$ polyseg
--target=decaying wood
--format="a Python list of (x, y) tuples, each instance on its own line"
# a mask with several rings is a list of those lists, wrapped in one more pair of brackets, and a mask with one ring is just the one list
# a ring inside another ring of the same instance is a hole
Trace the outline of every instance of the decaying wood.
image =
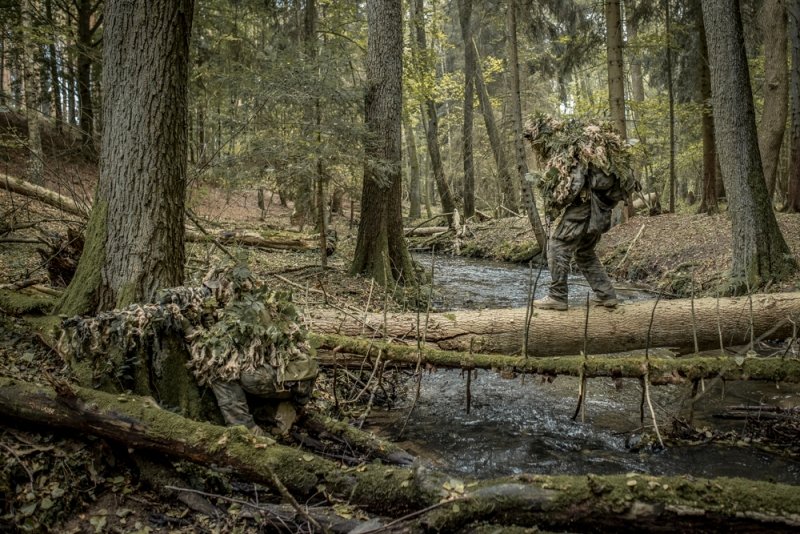
[(240, 476), (272, 486), (276, 477), (297, 499), (314, 494), (340, 499), (374, 513), (406, 518), (385, 527), (404, 528), (406, 532), (437, 531), (453, 532), (481, 522), (491, 521), (506, 525), (575, 531), (595, 531), (610, 528), (648, 531), (687, 530), (742, 529), (748, 531), (787, 532), (800, 527), (800, 500), (797, 487), (731, 478), (705, 480), (686, 477), (616, 476), (561, 476), (523, 475), (478, 482), (454, 479), (424, 468), (410, 469), (386, 466), (375, 463), (344, 469), (337, 464), (295, 448), (280, 445), (267, 438), (257, 437), (242, 427), (224, 427), (193, 421), (159, 408), (141, 397), (112, 394), (61, 384), (58, 393), (49, 388), (0, 377), (0, 413), (5, 417), (84, 432), (123, 443), (129, 448), (156, 451), (167, 456), (231, 468)]
[[(321, 347), (346, 354), (357, 354), (377, 359), (379, 351), (383, 360), (414, 365), (418, 362), (441, 368), (475, 368), (500, 370), (513, 373), (549, 376), (581, 376), (582, 368), (585, 378), (643, 378), (647, 372), (647, 363), (644, 351), (622, 355), (589, 356), (585, 361), (583, 356), (560, 356), (529, 358), (524, 357), (449, 351), (427, 348), (418, 349), (415, 345), (407, 345), (333, 335), (316, 335), (313, 341)], [(729, 380), (759, 380), (773, 382), (800, 383), (800, 360), (793, 358), (787, 359), (776, 357), (764, 358), (756, 357), (739, 359), (731, 356), (713, 356), (674, 358), (656, 357), (649, 355), (649, 383), (656, 385), (667, 384), (678, 384), (706, 378), (720, 377)]]
[(319, 236), (305, 235), (293, 236), (287, 233), (277, 234), (271, 236), (240, 230), (223, 230), (206, 235), (192, 231), (187, 231), (186, 236), (187, 242), (193, 242), (206, 243), (215, 240), (224, 245), (232, 245), (247, 246), (272, 250), (294, 250), (309, 251), (319, 249)]
[[(216, 240), (222, 244), (232, 244), (272, 250), (294, 250), (309, 251), (318, 249), (320, 244), (319, 236), (311, 235), (303, 235), (293, 236), (288, 233), (284, 233), (272, 235), (261, 235), (257, 233), (238, 230), (223, 230), (207, 236), (195, 231), (187, 229), (185, 238), (189, 242), (210, 242)], [(43, 187), (32, 184), (22, 179), (0, 174), (0, 187), (21, 195), (28, 197), (86, 220), (92, 205), (81, 206), (70, 198)], [(335, 246), (329, 239), (327, 249)]]
[[(465, 352), (472, 346), (476, 352), (490, 353), (521, 354), (524, 336), (526, 308), (432, 313), (428, 319), (425, 342), (432, 348)], [(590, 355), (640, 349), (645, 347), (653, 302), (642, 301), (623, 304), (614, 310), (598, 307), (591, 309), (588, 327), (589, 349)], [(720, 299), (718, 312), (716, 298), (701, 298), (694, 301), (699, 350), (719, 348), (718, 317), (725, 345), (738, 345), (750, 342), (750, 313), (748, 297)], [(530, 327), (528, 354), (533, 356), (577, 354), (582, 350), (585, 308), (581, 306), (571, 306), (569, 311), (536, 310)], [(382, 338), (384, 331), (389, 338), (410, 343), (416, 339), (418, 321), (415, 313), (366, 314), (366, 328), (359, 318), (348, 317), (332, 311), (309, 311), (310, 329), (318, 333), (357, 336), (364, 334)], [(650, 343), (651, 347), (671, 347), (683, 353), (694, 351), (693, 325), (690, 299), (661, 300), (655, 313)], [(771, 338), (785, 338), (792, 335), (791, 319), (796, 321), (800, 313), (800, 292), (752, 295), (754, 338), (770, 331)]]
[(70, 214), (75, 215), (83, 219), (88, 217), (89, 206), (82, 206), (70, 198), (43, 187), (31, 183), (19, 178), (13, 177), (0, 173), (0, 187), (7, 190), (27, 197), (32, 198)]
[(420, 227), (408, 229), (404, 231), (406, 237), (412, 237), (427, 236), (439, 234), (446, 232), (450, 229), (444, 226), (436, 226), (434, 227)]

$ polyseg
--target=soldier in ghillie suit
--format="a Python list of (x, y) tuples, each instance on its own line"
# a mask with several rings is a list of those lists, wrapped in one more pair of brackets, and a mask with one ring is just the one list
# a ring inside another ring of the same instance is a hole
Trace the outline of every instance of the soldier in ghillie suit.
[[(76, 317), (63, 320), (59, 347), (82, 384), (110, 391), (129, 390), (146, 395), (152, 379), (167, 374), (191, 373), (197, 384), (208, 387), (213, 391), (223, 419), (228, 425), (243, 425), (258, 433), (263, 433), (252, 415), (251, 406), (264, 409), (281, 432), (286, 431), (294, 421), (298, 410), (310, 400), (318, 366), (307, 340), (307, 333), (289, 295), (272, 290), (255, 279), (245, 266), (216, 269), (207, 274), (201, 287), (176, 287), (161, 291), (155, 303), (132, 305), (124, 309), (103, 312), (93, 317)], [(186, 351), (179, 356), (174, 351), (169, 339), (184, 344)], [(177, 368), (170, 362), (183, 361), (188, 357), (188, 363)], [(167, 409), (180, 408), (166, 402)]]
[(567, 282), (572, 257), (594, 291), (593, 303), (613, 309), (618, 303), (617, 296), (606, 272), (595, 251), (595, 247), (603, 233), (611, 227), (612, 209), (639, 187), (630, 171), (628, 152), (621, 138), (606, 123), (576, 119), (560, 120), (545, 116), (537, 116), (526, 124), (525, 135), (543, 165), (544, 173), (538, 177), (537, 186), (543, 196), (550, 231), (547, 254), (552, 279), (548, 296), (533, 302), (534, 307), (541, 309), (568, 310), (568, 289)]

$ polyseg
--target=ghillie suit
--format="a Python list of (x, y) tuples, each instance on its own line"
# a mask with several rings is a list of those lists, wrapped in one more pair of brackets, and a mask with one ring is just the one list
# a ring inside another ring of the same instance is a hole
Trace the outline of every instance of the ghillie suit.
[[(539, 158), (544, 170), (538, 177), (537, 184), (545, 203), (546, 215), (555, 220), (574, 199), (573, 188), (576, 169), (593, 169), (615, 178), (619, 189), (628, 195), (641, 188), (634, 178), (630, 166), (631, 156), (624, 141), (608, 122), (575, 118), (558, 119), (542, 114), (533, 116), (526, 124), (523, 136), (529, 141), (534, 152)], [(589, 188), (582, 188), (579, 193), (586, 201), (589, 193)]]
[(537, 308), (566, 310), (568, 298), (567, 279), (573, 257), (595, 293), (595, 303), (614, 308), (618, 304), (615, 291), (594, 249), (602, 234), (610, 228), (612, 210), (619, 201), (629, 198), (632, 193), (640, 188), (630, 169), (630, 156), (623, 141), (608, 123), (575, 119), (557, 119), (539, 114), (527, 122), (524, 135), (544, 166), (544, 172), (538, 177), (537, 184), (545, 204), (545, 214), (552, 226), (548, 247), (548, 258), (552, 281), (547, 298), (533, 303)]
[[(266, 399), (289, 399), (301, 405), (309, 401), (318, 366), (307, 340), (307, 333), (288, 294), (274, 291), (256, 282), (246, 267), (238, 266), (231, 269), (215, 269), (207, 275), (201, 287), (180, 287), (163, 290), (154, 304), (135, 304), (121, 310), (103, 312), (93, 317), (75, 317), (62, 321), (63, 333), (59, 342), (60, 351), (67, 356), (80, 381), (105, 390), (132, 390), (140, 395), (153, 391), (152, 382), (164, 374), (174, 351), (162, 346), (164, 339), (180, 339), (189, 353), (185, 366), (200, 386), (210, 386), (217, 396), (217, 402), (226, 423), (255, 427), (244, 391)], [(170, 372), (176, 373), (173, 362)], [(175, 409), (183, 406), (165, 406)]]

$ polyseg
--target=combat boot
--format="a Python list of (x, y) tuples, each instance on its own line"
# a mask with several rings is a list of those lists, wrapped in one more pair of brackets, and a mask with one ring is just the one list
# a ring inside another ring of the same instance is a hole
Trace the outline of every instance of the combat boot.
[(533, 301), (533, 307), (537, 309), (551, 310), (560, 311), (565, 311), (568, 309), (568, 305), (566, 301), (562, 301), (549, 296), (544, 297), (544, 298)]
[(590, 302), (595, 306), (602, 306), (608, 308), (612, 308), (610, 309), (616, 308), (619, 303), (618, 299), (613, 297), (609, 298), (601, 298), (595, 295), (590, 297)]

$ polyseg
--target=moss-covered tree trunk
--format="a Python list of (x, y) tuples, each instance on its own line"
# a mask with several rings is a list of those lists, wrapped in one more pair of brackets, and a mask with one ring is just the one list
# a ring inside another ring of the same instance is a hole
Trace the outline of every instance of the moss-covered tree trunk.
[(365, 118), (367, 133), (365, 145), (365, 164), (361, 203), (361, 216), (352, 272), (370, 274), (377, 282), (388, 285), (396, 281), (414, 280), (413, 266), (403, 233), (401, 200), (402, 47), (402, 12), (400, 3), (386, 0), (367, 3), (368, 27), (368, 43), (366, 63), (366, 76), (367, 80)]
[(140, 2), (110, 0), (105, 5), (103, 73), (105, 129), (101, 147), (101, 175), (86, 235), (86, 244), (75, 277), (57, 306), (57, 313), (82, 314), (151, 300), (159, 288), (182, 285), (184, 254), (184, 199), (187, 158), (187, 110), (188, 48), (193, 12), (193, 0)]
[(797, 265), (778, 227), (764, 179), (755, 122), (755, 115), (747, 59), (745, 51), (739, 0), (709, 0), (702, 3), (709, 54), (716, 143), (732, 221), (733, 258), (732, 267), (732, 285), (734, 290), (758, 286), (784, 277), (797, 269)]
[(476, 58), (472, 42), (472, 0), (459, 0), (458, 5), (459, 15), (462, 37), (464, 44), (464, 100), (462, 132), (462, 149), (464, 174), (463, 183), (464, 209), (464, 218), (475, 216), (475, 173), (473, 155), (474, 92), (474, 80), (476, 65)]
[(536, 527), (546, 531), (593, 532), (604, 531), (643, 532), (688, 531), (796, 532), (800, 524), (800, 503), (795, 486), (734, 478), (696, 479), (689, 477), (657, 477), (644, 474), (601, 476), (551, 476), (522, 474), (507, 478), (479, 481), (461, 480), (427, 468), (409, 469), (373, 463), (350, 469), (297, 448), (279, 445), (267, 438), (257, 437), (242, 427), (228, 428), (190, 421), (168, 411), (158, 409), (138, 396), (110, 395), (88, 389), (59, 387), (59, 391), (0, 377), (0, 412), (4, 419), (12, 418), (90, 433), (140, 449), (204, 464), (228, 467), (240, 476), (275, 487), (277, 481), (297, 498), (328, 498), (331, 504), (344, 501), (372, 513), (401, 518), (380, 530), (390, 532), (462, 532), (489, 522), (499, 526)]

